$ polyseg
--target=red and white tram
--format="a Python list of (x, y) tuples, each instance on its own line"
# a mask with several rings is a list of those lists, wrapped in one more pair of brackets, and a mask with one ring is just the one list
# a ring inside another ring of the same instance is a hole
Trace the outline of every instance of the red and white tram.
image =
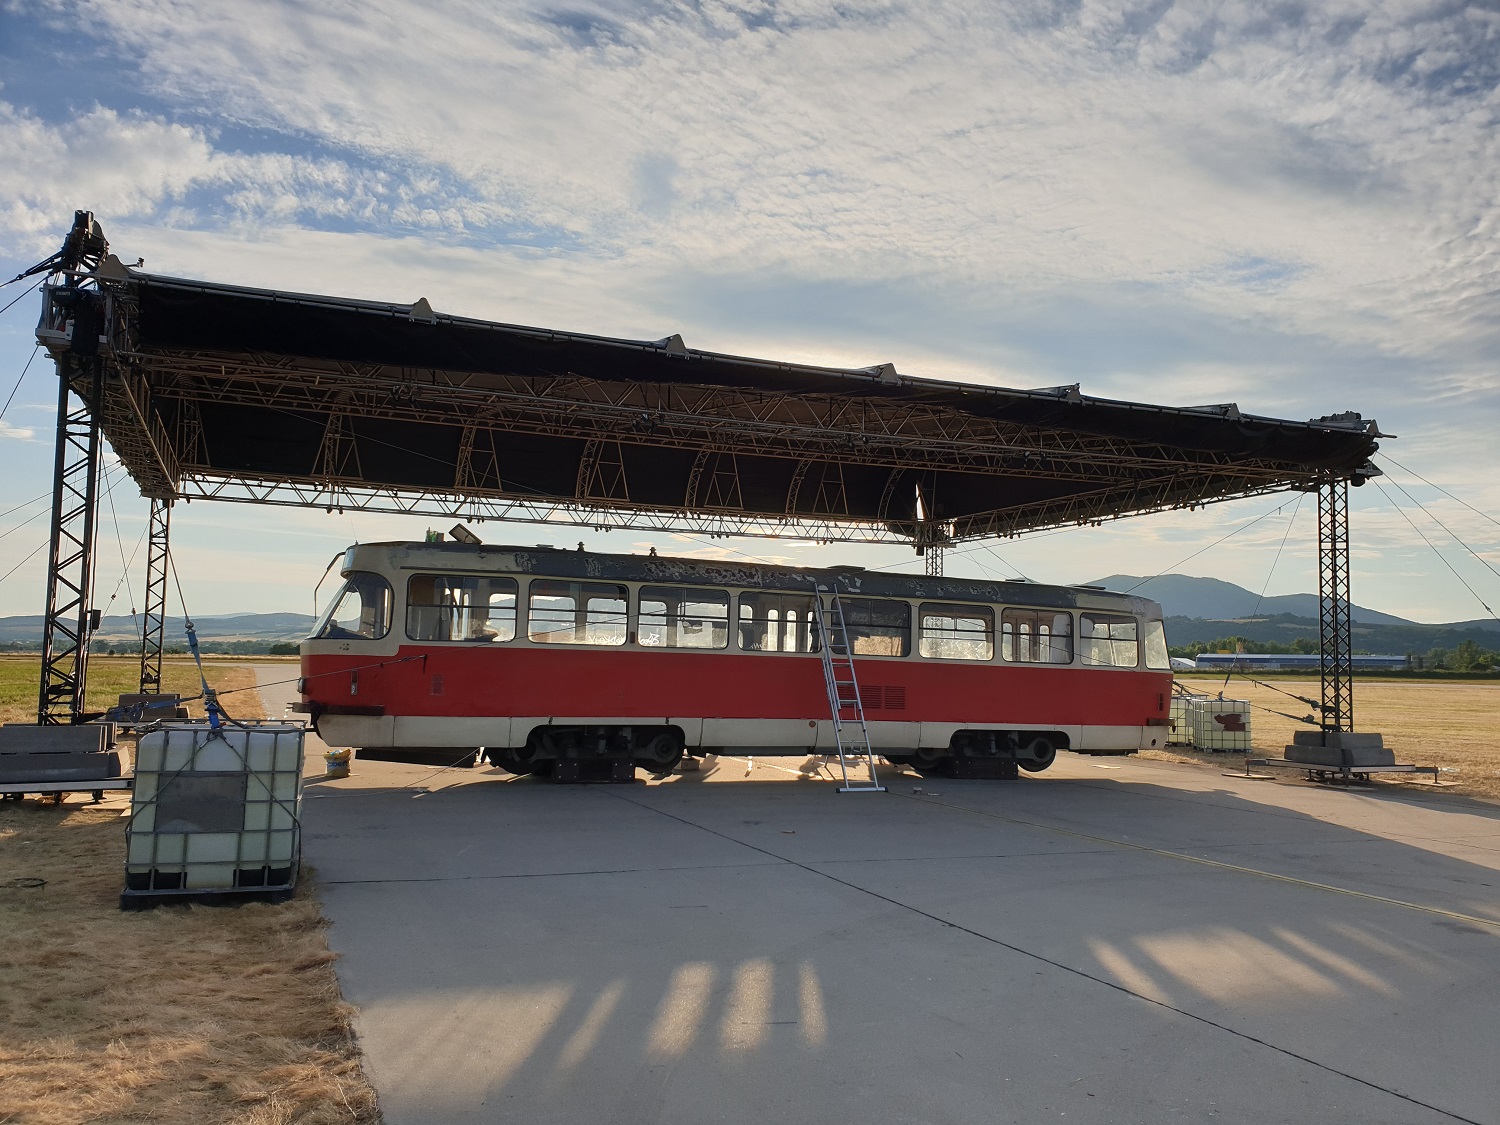
[(329, 744), (358, 747), (367, 757), (449, 762), (476, 748), (510, 772), (552, 775), (560, 763), (616, 762), (664, 773), (686, 752), (800, 756), (828, 752), (835, 745), (813, 600), (815, 588), (839, 592), (873, 748), (886, 758), (934, 774), (988, 759), (1034, 771), (1048, 768), (1060, 748), (1092, 754), (1126, 754), (1164, 743), (1172, 681), (1159, 604), (1094, 588), (886, 574), (847, 567), (816, 569), (694, 559), (440, 542), (364, 544), (349, 548), (342, 563), (345, 585), (301, 648), (303, 709)]

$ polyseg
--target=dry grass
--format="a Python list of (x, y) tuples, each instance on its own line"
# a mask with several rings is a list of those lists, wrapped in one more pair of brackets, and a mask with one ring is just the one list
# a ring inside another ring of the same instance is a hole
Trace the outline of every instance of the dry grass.
[[(35, 723), (41, 660), (34, 655), (0, 655), (0, 723)], [(87, 709), (102, 711), (116, 704), (120, 694), (137, 692), (139, 684), (139, 657), (91, 656), (88, 665)], [(223, 658), (205, 658), (205, 668), (212, 686), (221, 692), (254, 687), (254, 675), (243, 657)], [(164, 662), (162, 671), (163, 691), (188, 697), (200, 694), (201, 688), (197, 670), (189, 658), (174, 658)], [(260, 697), (255, 691), (241, 691), (222, 700), (226, 709), (234, 717), (259, 717)], [(194, 702), (187, 705), (193, 717), (203, 717), (202, 702)]]
[[(1500, 682), (1377, 681), (1357, 680), (1353, 688), (1357, 729), (1381, 732), (1399, 762), (1445, 767), (1443, 779), (1454, 784), (1447, 791), (1500, 800)], [(1255, 756), (1281, 757), (1294, 731), (1312, 729), (1306, 725), (1268, 712), (1264, 707), (1297, 715), (1309, 713), (1307, 705), (1269, 688), (1234, 678), (1224, 690), (1226, 697), (1247, 699), (1255, 706), (1251, 723)], [(1246, 757), (1239, 754), (1211, 754), (1176, 749), (1144, 752), (1142, 756), (1202, 762), (1213, 766), (1238, 768)], [(1318, 699), (1319, 686), (1316, 681), (1276, 681), (1274, 687), (1309, 698)], [(1223, 679), (1183, 679), (1183, 685), (1194, 691), (1218, 691), (1223, 685)], [(1427, 782), (1411, 781), (1406, 784), (1421, 786)]]
[[(124, 855), (120, 810), (32, 802), (0, 806), (0, 945), (8, 954), (0, 966), (0, 1122), (35, 1125), (133, 1121), (267, 1125), (378, 1121), (374, 1092), (362, 1075), (346, 1006), (342, 1003), (316, 900), (306, 879), (295, 900), (277, 905), (175, 906), (131, 914), (118, 910)], [(43, 878), (46, 886), (25, 888), (14, 881)]]
[[(305, 870), (297, 896), (286, 904), (186, 905), (125, 914), (117, 908), (123, 883), (124, 827), (120, 805), (95, 807), (76, 797), (59, 806), (39, 801), (0, 804), (0, 1023), (0, 1125), (73, 1125), (86, 1122), (231, 1123), (238, 1125), (315, 1125), (379, 1121), (374, 1092), (363, 1074), (309, 875)], [(0, 667), (0, 688), (20, 682), (26, 695), (19, 717), (5, 708), (18, 705), (0, 694), (0, 715), (30, 722), (38, 661), (29, 656), (22, 667)], [(221, 689), (253, 685), (253, 671), (239, 664), (211, 664), (209, 681)], [(235, 717), (263, 718), (258, 692), (230, 695), (225, 706)], [(171, 691), (197, 687), (191, 665), (174, 664), (164, 675)], [(111, 681), (97, 669), (115, 664), (134, 676), (134, 663), (96, 658), (89, 668), (94, 685)], [(17, 886), (16, 880), (45, 879), (42, 887)]]

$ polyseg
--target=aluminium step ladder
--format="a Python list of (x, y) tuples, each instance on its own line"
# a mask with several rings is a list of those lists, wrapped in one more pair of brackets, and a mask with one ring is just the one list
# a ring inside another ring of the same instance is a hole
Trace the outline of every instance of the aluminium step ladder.
[[(844, 782), (837, 792), (885, 792), (887, 788), (879, 783), (874, 755), (870, 743), (841, 601), (836, 590), (829, 590), (829, 606), (825, 612), (822, 587), (815, 584), (814, 603), (818, 627), (823, 640), (820, 651), (836, 746)], [(857, 771), (861, 764), (868, 770), (868, 781), (850, 780), (851, 764)], [(845, 712), (852, 712), (852, 718), (845, 719)]]

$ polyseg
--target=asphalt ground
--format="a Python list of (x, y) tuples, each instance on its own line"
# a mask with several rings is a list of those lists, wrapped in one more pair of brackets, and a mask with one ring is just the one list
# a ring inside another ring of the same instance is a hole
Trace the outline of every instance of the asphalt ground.
[[(1460, 798), (1230, 778), (1196, 765), (1063, 755), (1048, 773), (1014, 782), (932, 780), (892, 773), (888, 794), (836, 794), (834, 781), (799, 779), (796, 759), (710, 759), (702, 771), (627, 785), (557, 786), (488, 769), (448, 770), (358, 760), (349, 780), (310, 783), (304, 808), (305, 858), (315, 868), (346, 1000), (354, 1005), (368, 1070), (392, 1125), (483, 1122), (1170, 1122), (1500, 1122), (1500, 806)], [(280, 714), (287, 688), (265, 688), (268, 714)]]

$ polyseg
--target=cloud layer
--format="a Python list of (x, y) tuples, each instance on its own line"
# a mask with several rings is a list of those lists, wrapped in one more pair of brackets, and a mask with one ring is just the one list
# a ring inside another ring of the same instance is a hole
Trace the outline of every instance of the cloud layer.
[[(1260, 4), (1186, 0), (844, 5), (827, 0), (595, 0), (427, 5), (386, 0), (308, 5), (283, 0), (208, 6), (177, 0), (56, 0), (0, 9), (39, 66), (0, 88), (0, 252), (24, 263), (52, 249), (74, 206), (93, 207), (123, 254), (146, 254), (149, 268), (394, 299), (426, 295), (445, 311), (649, 337), (683, 329), (694, 345), (846, 364), (895, 359), (903, 370), (1032, 386), (1082, 378), (1088, 391), (1178, 404), (1238, 399), (1248, 410), (1297, 417), (1358, 408), (1404, 436), (1396, 454), (1484, 507), (1500, 508), (1492, 434), (1499, 428), (1500, 12), (1445, 0)], [(1460, 510), (1455, 524), (1481, 537), (1486, 530)]]
[[(94, 107), (50, 129), (13, 106), (0, 119), (0, 145), (21, 155), (11, 174), (55, 162), (59, 183), (86, 184), (100, 209), (128, 216), (188, 205), (198, 221), (325, 225), (332, 220), (626, 258), (644, 271), (885, 279), (1033, 294), (1061, 287), (1130, 285), (1160, 291), (1219, 314), (1401, 351), (1489, 346), (1494, 340), (1497, 14), (1452, 4), (1316, 5), (1150, 4), (870, 6), (858, 16), (823, 0), (741, 4), (416, 5), (401, 3), (191, 5), (161, 0), (87, 0), (57, 6), (55, 19), (91, 30), (137, 68), (144, 88), (182, 121)], [(14, 229), (56, 226), (57, 192), (6, 183)], [(282, 151), (249, 152), (224, 146), (239, 129)]]

